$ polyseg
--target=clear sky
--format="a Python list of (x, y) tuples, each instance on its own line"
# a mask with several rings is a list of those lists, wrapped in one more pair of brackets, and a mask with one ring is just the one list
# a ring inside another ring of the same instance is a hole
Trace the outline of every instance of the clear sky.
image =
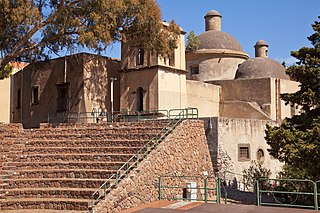
[[(285, 60), (288, 64), (292, 64), (292, 59), (290, 59), (290, 51), (297, 50), (303, 46), (310, 46), (310, 42), (306, 38), (313, 33), (311, 25), (320, 15), (320, 0), (227, 0), (157, 0), (158, 3), (162, 10), (163, 19), (168, 22), (174, 19), (188, 34), (192, 29), (197, 35), (204, 32), (204, 15), (211, 10), (217, 10), (222, 16), (222, 31), (227, 32), (238, 40), (241, 44), (244, 51), (248, 53), (250, 57), (254, 57), (254, 44), (261, 39), (266, 41), (269, 45), (269, 57), (277, 60), (281, 62)], [(119, 49), (116, 45), (111, 52), (107, 53), (113, 57), (120, 57)]]

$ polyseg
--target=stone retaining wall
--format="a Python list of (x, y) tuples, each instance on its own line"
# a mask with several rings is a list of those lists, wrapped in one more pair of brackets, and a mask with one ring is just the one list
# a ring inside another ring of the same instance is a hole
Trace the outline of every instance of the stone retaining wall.
[(130, 173), (128, 178), (121, 181), (117, 188), (111, 191), (107, 196), (105, 200), (100, 202), (94, 209), (94, 213), (107, 212), (119, 212), (119, 211), (154, 201), (158, 199), (158, 177), (162, 175), (204, 175), (205, 171), (209, 176), (213, 176), (213, 166), (206, 141), (203, 121), (197, 120), (186, 120), (177, 126), (173, 133), (166, 138), (159, 146), (158, 148), (152, 151), (148, 158), (139, 164), (137, 168)]

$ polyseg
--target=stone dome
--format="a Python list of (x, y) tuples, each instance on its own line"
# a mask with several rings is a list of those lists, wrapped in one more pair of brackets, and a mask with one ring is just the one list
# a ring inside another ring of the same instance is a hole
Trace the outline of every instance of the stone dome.
[(205, 16), (205, 17), (210, 16), (218, 16), (222, 17), (220, 13), (219, 12), (215, 10), (212, 10), (208, 12)]
[(260, 40), (256, 42), (255, 46), (269, 46), (264, 40)]
[(289, 76), (285, 74), (285, 68), (278, 62), (272, 59), (261, 57), (255, 57), (257, 58), (252, 58), (247, 60), (240, 65), (236, 73), (235, 79), (241, 79), (260, 78), (264, 78), (271, 77), (276, 78), (285, 79), (289, 80)]
[(200, 34), (198, 37), (200, 40), (199, 50), (202, 49), (226, 49), (238, 51), (242, 51), (242, 48), (240, 44), (235, 38), (228, 34), (229, 33), (214, 30), (210, 30)]

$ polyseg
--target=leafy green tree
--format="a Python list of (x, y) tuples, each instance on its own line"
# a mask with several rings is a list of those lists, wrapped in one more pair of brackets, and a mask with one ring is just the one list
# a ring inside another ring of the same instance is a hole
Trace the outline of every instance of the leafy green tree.
[(246, 183), (246, 188), (253, 187), (254, 187), (257, 179), (262, 178), (269, 178), (271, 174), (271, 171), (268, 169), (263, 167), (259, 162), (255, 161), (251, 161), (251, 165), (246, 169), (245, 169), (242, 171), (245, 183)]
[(186, 51), (196, 51), (199, 47), (200, 43), (200, 39), (195, 35), (194, 31), (190, 31), (190, 32), (187, 38), (187, 42)]
[(9, 64), (7, 65), (1, 70), (0, 71), (0, 79), (8, 78), (12, 72), (12, 68)]
[(105, 50), (111, 43), (119, 41), (141, 46), (157, 51), (161, 55), (166, 56), (170, 54), (176, 46), (177, 32), (179, 29), (173, 22), (163, 30), (164, 26), (161, 21), (161, 11), (155, 0), (0, 0), (0, 58), (2, 58), (0, 65), (0, 71), (11, 61), (16, 60), (31, 61), (46, 58), (52, 54), (57, 53), (64, 48), (73, 49), (80, 47), (85, 47), (99, 52)]
[(320, 179), (320, 119), (320, 45), (320, 22), (316, 20), (312, 26), (315, 33), (308, 37), (313, 47), (303, 47), (297, 51), (292, 51), (290, 54), (298, 60), (297, 64), (292, 66), (288, 67), (287, 72), (292, 79), (300, 82), (300, 90), (292, 94), (282, 94), (281, 97), (287, 103), (301, 108), (301, 114), (284, 120), (279, 127), (275, 127), (267, 126), (266, 135), (267, 142), (271, 147), (269, 152), (272, 156), (286, 163), (284, 174), (292, 178), (296, 177), (316, 180)]

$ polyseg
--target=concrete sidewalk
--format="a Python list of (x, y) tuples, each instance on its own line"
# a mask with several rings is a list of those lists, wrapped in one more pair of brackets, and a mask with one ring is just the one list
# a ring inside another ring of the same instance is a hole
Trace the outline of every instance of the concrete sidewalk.
[(210, 204), (198, 203), (197, 206), (194, 202), (192, 207), (191, 203), (174, 209), (167, 208), (166, 206), (160, 207), (150, 207), (153, 205), (149, 205), (147, 208), (136, 211), (132, 210), (133, 211), (127, 211), (125, 212), (146, 213), (185, 213), (183, 212), (190, 213), (280, 213), (278, 212), (285, 213), (315, 213), (320, 211), (312, 210), (299, 209), (291, 208), (269, 207), (265, 207), (249, 205), (240, 205), (218, 204)]

